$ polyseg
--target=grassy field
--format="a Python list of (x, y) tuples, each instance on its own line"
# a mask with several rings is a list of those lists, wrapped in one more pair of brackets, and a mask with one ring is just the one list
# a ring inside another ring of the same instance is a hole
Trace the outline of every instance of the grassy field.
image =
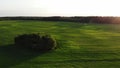
[[(0, 68), (120, 68), (120, 25), (106, 24), (83, 24), (68, 22), (54, 22), (36, 21), (0, 21)], [(13, 45), (14, 41), (14, 37), (20, 34), (27, 33), (37, 33), (40, 32), (45, 32), (50, 34), (54, 37), (55, 37), (58, 42), (58, 47), (56, 50), (45, 53), (41, 53), (43, 54), (28, 51), (19, 49), (20, 48), (15, 48)]]

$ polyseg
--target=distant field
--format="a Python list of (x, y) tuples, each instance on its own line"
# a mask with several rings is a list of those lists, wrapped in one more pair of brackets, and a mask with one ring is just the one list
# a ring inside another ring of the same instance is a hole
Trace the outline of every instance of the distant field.
[[(82, 24), (70, 22), (60, 22), (32, 21), (21, 21), (17, 20), (19, 21), (0, 21), (0, 68), (120, 68), (120, 25), (106, 24)], [(37, 33), (39, 32), (45, 32), (50, 34), (54, 37), (55, 37), (58, 42), (58, 47), (55, 51), (51, 51), (51, 52), (41, 54), (23, 50), (17, 49), (12, 46), (12, 45), (14, 42), (14, 37), (20, 34), (27, 33)]]

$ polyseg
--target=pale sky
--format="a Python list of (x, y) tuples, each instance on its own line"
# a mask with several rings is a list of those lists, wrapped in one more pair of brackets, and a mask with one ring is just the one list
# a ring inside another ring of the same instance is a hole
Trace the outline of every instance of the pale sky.
[(0, 16), (120, 16), (120, 1), (118, 0), (0, 0)]

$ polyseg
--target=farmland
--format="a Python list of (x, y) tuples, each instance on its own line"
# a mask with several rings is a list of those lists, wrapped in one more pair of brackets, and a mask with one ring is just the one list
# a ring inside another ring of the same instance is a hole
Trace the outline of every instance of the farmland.
[[(116, 24), (86, 24), (71, 22), (43, 21), (39, 21), (17, 20), (10, 20), (6, 21), (0, 21), (0, 68), (119, 68), (120, 66), (120, 25)], [(57, 41), (58, 45), (58, 47), (56, 50), (45, 53), (37, 53), (20, 49), (13, 46), (14, 42), (14, 37), (16, 37), (18, 35), (26, 33), (41, 33), (39, 32), (44, 32), (49, 34), (53, 36)]]

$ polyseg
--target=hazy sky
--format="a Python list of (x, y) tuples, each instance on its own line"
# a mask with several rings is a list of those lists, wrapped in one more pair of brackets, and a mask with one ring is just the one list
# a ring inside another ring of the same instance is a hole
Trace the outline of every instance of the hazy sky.
[(0, 0), (0, 16), (120, 16), (120, 4), (119, 0)]

